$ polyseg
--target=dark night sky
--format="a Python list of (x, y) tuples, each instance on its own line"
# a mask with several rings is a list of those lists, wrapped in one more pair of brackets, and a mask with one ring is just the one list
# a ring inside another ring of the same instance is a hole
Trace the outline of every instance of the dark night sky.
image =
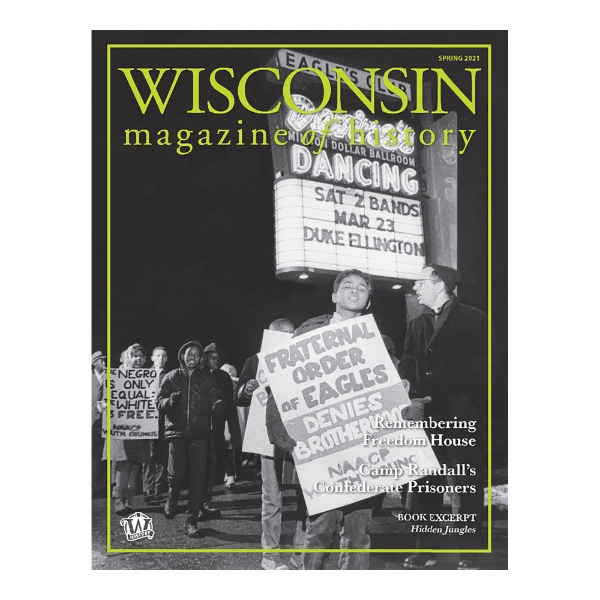
[[(168, 366), (175, 368), (178, 347), (190, 339), (221, 344), (230, 362), (240, 371), (245, 359), (258, 350), (263, 329), (276, 317), (289, 317), (296, 326), (308, 318), (332, 311), (331, 286), (302, 285), (279, 281), (274, 276), (273, 170), (269, 146), (198, 147), (186, 156), (177, 155), (175, 146), (122, 146), (124, 128), (170, 129), (238, 129), (237, 119), (242, 119), (248, 145), (251, 128), (267, 128), (267, 117), (236, 108), (225, 115), (189, 115), (190, 93), (174, 94), (163, 116), (153, 108), (142, 116), (118, 67), (207, 67), (231, 66), (239, 74), (265, 64), (276, 49), (164, 50), (112, 50), (112, 76), (111, 305), (113, 363), (123, 348), (138, 341), (150, 352), (155, 345), (165, 345), (170, 353)], [(204, 43), (348, 42), (378, 43), (439, 42), (506, 43), (506, 33), (478, 32), (434, 33), (436, 40), (420, 38), (420, 32), (334, 32), (289, 33), (257, 32), (102, 32), (93, 34), (93, 297), (92, 350), (106, 349), (106, 138), (105, 43)], [(461, 292), (465, 301), (486, 310), (487, 248), (486, 115), (483, 110), (468, 119), (469, 129), (477, 128), (482, 134), (459, 164), (459, 267), (469, 283)], [(506, 286), (506, 70), (499, 65), (494, 72), (494, 182), (494, 320), (503, 359), (507, 343)], [(389, 50), (356, 50), (310, 49), (305, 52), (353, 66), (432, 66), (432, 52)], [(404, 298), (400, 292), (377, 290), (371, 310), (381, 330), (390, 335), (401, 349), (405, 330)], [(282, 88), (255, 75), (248, 92), (266, 109), (279, 98)], [(459, 120), (467, 110), (457, 105)], [(503, 61), (500, 51), (493, 54)]]

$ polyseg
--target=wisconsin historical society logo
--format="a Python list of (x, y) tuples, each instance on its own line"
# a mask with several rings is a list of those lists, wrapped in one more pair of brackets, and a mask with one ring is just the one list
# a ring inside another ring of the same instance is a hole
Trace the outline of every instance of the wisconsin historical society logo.
[(121, 519), (120, 524), (124, 529), (128, 541), (134, 541), (146, 537), (152, 540), (155, 534), (153, 527), (152, 518), (149, 517), (141, 512), (135, 512), (128, 517)]

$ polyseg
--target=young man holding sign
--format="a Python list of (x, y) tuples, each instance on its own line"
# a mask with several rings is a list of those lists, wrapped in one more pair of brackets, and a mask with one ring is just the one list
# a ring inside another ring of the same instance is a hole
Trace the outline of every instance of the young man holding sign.
[[(282, 490), (284, 485), (292, 482), (283, 479), (284, 451), (276, 446), (271, 454), (265, 454), (266, 450), (261, 451), (262, 503), (261, 513), (262, 531), (261, 542), (264, 549), (272, 550), (280, 548), (282, 513)], [(238, 406), (249, 406), (252, 401), (255, 405), (252, 409), (257, 409), (256, 402), (261, 403), (260, 397), (253, 400), (254, 393), (260, 389), (259, 374), (259, 360), (256, 354), (246, 361), (235, 391), (235, 399)], [(296, 549), (301, 550), (304, 545), (304, 536), (306, 516), (306, 508), (302, 493), (296, 485), (297, 504), (296, 515), (296, 529), (293, 542)], [(289, 570), (287, 566), (278, 553), (270, 552), (264, 553), (260, 568), (266, 570)], [(274, 320), (270, 325), (268, 331), (283, 333), (289, 337), (294, 331), (294, 324), (287, 319), (282, 318)], [(291, 563), (300, 569), (302, 562), (302, 555), (300, 551), (292, 555)], [(262, 414), (262, 431), (266, 438), (264, 430), (265, 419)], [(254, 430), (249, 426), (248, 430), (252, 436)], [(263, 338), (263, 348), (265, 345), (265, 338)], [(267, 393), (265, 389), (264, 394), (266, 399)]]
[[(330, 510), (308, 517), (306, 525), (305, 549), (330, 548), (339, 522), (341, 526), (340, 537), (340, 548), (357, 549), (370, 549), (370, 539), (368, 532), (371, 523), (373, 499), (369, 498), (334, 510)], [(294, 333), (295, 337), (319, 328), (358, 317), (369, 307), (373, 291), (373, 285), (370, 276), (358, 270), (353, 269), (340, 273), (334, 282), (332, 299), (336, 307), (334, 315), (322, 315), (304, 322)], [(275, 401), (270, 396), (267, 406), (266, 424), (271, 442), (290, 454), (298, 443), (288, 435)], [(339, 565), (341, 569), (369, 569), (369, 553), (345, 552), (340, 554)], [(304, 568), (308, 570), (323, 569), (325, 557), (325, 553), (309, 552), (304, 554)], [(299, 483), (296, 473), (294, 473), (295, 482)]]

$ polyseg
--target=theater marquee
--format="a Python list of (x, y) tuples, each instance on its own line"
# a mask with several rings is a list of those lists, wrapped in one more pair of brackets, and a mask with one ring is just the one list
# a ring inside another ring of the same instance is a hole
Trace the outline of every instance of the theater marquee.
[(350, 268), (365, 270), (377, 279), (389, 281), (415, 280), (426, 262), (423, 232), (422, 193), (419, 159), (416, 151), (414, 130), (401, 119), (384, 121), (359, 110), (338, 115), (328, 108), (315, 112), (313, 101), (297, 93), (292, 97), (298, 108), (309, 114), (294, 111), (286, 107), (269, 117), (270, 136), (273, 142), (276, 259), (276, 273), (279, 278), (290, 280), (306, 279), (318, 275), (331, 275)]

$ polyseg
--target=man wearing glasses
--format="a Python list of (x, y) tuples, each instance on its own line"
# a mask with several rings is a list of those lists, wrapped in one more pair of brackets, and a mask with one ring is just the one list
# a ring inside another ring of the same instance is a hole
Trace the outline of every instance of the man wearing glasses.
[[(424, 306), (422, 314), (411, 321), (407, 330), (404, 351), (397, 369), (413, 403), (411, 407), (420, 409), (406, 418), (431, 420), (446, 425), (426, 429), (444, 474), (426, 476), (417, 481), (418, 512), (427, 515), (426, 525), (417, 536), (417, 548), (485, 548), (485, 532), (482, 525), (487, 447), (487, 418), (488, 319), (485, 313), (461, 303), (453, 291), (460, 280), (459, 272), (447, 266), (432, 264), (423, 269), (413, 288), (420, 304)], [(444, 493), (438, 491), (445, 486), (459, 490), (460, 507), (458, 515), (448, 515), (443, 506)], [(404, 564), (405, 568), (420, 569), (433, 567), (436, 561), (435, 554), (419, 553), (408, 557)], [(478, 569), (477, 554), (462, 554), (458, 569)], [(429, 522), (461, 516), (469, 521)], [(451, 535), (453, 530), (465, 529), (462, 535)]]

